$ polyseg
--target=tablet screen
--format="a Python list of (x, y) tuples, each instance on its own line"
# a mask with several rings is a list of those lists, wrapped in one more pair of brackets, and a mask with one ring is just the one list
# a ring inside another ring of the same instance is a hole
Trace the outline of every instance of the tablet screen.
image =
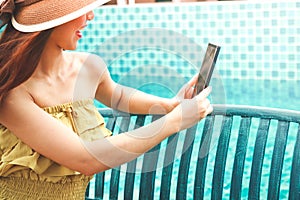
[(194, 90), (194, 97), (197, 93), (198, 94), (205, 88), (209, 85), (210, 80), (213, 73), (214, 67), (219, 53), (220, 47), (216, 45), (209, 43), (202, 63), (198, 77), (198, 80)]

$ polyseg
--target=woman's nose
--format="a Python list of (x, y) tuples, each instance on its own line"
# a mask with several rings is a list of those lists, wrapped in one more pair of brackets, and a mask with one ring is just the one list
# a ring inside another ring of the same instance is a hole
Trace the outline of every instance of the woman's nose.
[(87, 13), (87, 20), (92, 20), (94, 17), (94, 13), (95, 12), (91, 11)]

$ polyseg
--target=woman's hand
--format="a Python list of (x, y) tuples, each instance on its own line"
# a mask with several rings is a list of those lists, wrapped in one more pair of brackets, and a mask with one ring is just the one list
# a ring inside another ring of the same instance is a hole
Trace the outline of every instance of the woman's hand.
[[(185, 98), (181, 101), (181, 102), (170, 114), (175, 116), (176, 122), (175, 120), (174, 124), (178, 125), (178, 131), (192, 127), (195, 124), (199, 121), (204, 118), (213, 111), (213, 108), (208, 98), (207, 98), (211, 92), (211, 87), (208, 87), (191, 99)], [(187, 97), (191, 98), (191, 94), (190, 94), (192, 87), (188, 84), (193, 83), (195, 77), (187, 84), (186, 88), (186, 93)]]
[(181, 102), (185, 99), (190, 99), (194, 96), (192, 96), (194, 91), (194, 87), (197, 81), (198, 77), (198, 75), (195, 75), (192, 79), (188, 80), (190, 81), (184, 85), (183, 86), (179, 91), (175, 97), (174, 98), (179, 102)]

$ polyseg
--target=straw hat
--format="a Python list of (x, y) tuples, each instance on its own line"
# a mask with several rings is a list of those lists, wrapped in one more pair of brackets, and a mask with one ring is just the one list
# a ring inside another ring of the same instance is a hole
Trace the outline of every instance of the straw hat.
[(0, 28), (6, 24), (11, 19), (14, 28), (22, 32), (33, 32), (40, 31), (52, 28), (59, 25), (63, 24), (77, 18), (81, 16), (103, 4), (107, 3), (110, 0), (0, 0)]

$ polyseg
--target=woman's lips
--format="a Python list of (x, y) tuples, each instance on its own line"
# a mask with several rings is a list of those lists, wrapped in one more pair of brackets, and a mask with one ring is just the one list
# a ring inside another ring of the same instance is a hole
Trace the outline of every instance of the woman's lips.
[(82, 33), (80, 31), (76, 31), (76, 35), (80, 38), (82, 38)]
[(82, 30), (88, 25), (86, 25), (82, 26), (82, 28), (80, 30), (76, 31), (76, 35), (80, 38), (82, 38), (83, 34), (82, 36), (81, 30)]

